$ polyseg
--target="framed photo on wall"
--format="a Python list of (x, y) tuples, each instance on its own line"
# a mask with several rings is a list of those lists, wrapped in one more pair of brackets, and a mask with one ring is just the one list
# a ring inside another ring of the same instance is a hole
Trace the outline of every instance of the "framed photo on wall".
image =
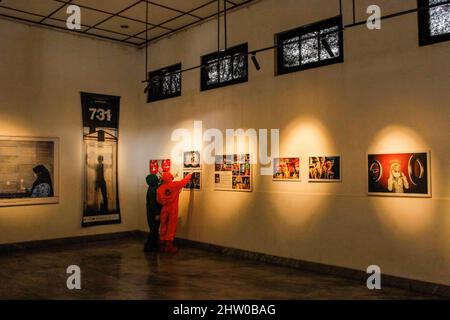
[(430, 152), (419, 152), (417, 153), (376, 154), (368, 154), (368, 194), (371, 195), (405, 197), (431, 197)]
[(251, 163), (250, 154), (236, 154), (234, 155), (222, 155), (216, 156), (214, 178), (215, 186), (215, 190), (221, 191), (253, 192), (253, 181), (252, 177), (253, 173), (253, 167)]
[(16, 137), (0, 136), (0, 207), (9, 206), (29, 205), (52, 204), (59, 203), (59, 138), (21, 137)]
[(192, 178), (184, 188), (186, 190), (192, 190), (197, 191), (201, 190), (202, 180), (202, 172), (200, 171), (184, 171), (183, 174), (183, 178), (185, 178), (188, 174), (192, 174)]
[(273, 158), (273, 181), (289, 181), (300, 182), (300, 157), (294, 157), (290, 158)]
[(336, 155), (334, 156), (309, 156), (309, 182), (340, 182), (342, 181), (341, 177), (342, 173), (341, 166), (341, 155)]
[(201, 163), (200, 152), (198, 151), (187, 151), (189, 152), (184, 152), (183, 159), (183, 168), (186, 170), (201, 170)]
[(170, 172), (171, 168), (171, 160), (169, 159), (166, 159), (162, 160), (150, 160), (149, 163), (149, 170), (150, 174), (156, 174), (160, 180), (164, 172)]

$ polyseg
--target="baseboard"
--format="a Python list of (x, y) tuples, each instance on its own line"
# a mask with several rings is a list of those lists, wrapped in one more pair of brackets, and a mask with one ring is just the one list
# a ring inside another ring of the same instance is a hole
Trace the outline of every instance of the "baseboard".
[[(364, 271), (318, 263), (305, 261), (294, 259), (275, 256), (259, 253), (216, 245), (185, 239), (176, 238), (178, 245), (196, 248), (232, 257), (257, 261), (276, 265), (289, 267), (326, 275), (332, 275), (351, 280), (366, 282), (368, 274)], [(441, 297), (450, 298), (450, 286), (415, 280), (382, 274), (382, 285), (392, 287), (413, 291), (418, 293), (437, 296)]]
[(100, 241), (111, 240), (134, 237), (140, 237), (140, 231), (124, 231), (126, 232), (108, 233), (104, 234), (88, 235), (72, 237), (54, 239), (44, 240), (30, 241), (17, 243), (5, 244), (0, 244), (0, 253), (7, 253), (26, 250), (31, 250), (46, 249), (52, 247), (56, 247), (76, 244), (80, 244)]

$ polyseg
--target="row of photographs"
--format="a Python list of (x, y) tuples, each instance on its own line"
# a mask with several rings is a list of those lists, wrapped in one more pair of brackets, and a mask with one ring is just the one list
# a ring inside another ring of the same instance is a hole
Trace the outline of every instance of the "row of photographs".
[[(42, 138), (0, 137), (0, 206), (43, 204), (59, 203), (59, 138)], [(426, 152), (411, 153), (369, 154), (367, 160), (367, 182), (369, 195), (421, 197), (431, 197), (430, 153)], [(216, 158), (214, 181), (216, 190), (244, 191), (249, 192), (253, 190), (253, 167), (250, 161), (250, 155), (245, 155), (220, 156)], [(308, 158), (309, 181), (341, 181), (342, 175), (341, 167), (342, 163), (340, 156), (313, 156)], [(95, 199), (104, 198), (110, 193), (109, 164), (111, 158), (105, 154), (99, 155), (95, 154), (90, 158), (92, 163), (89, 170), (97, 172), (96, 176), (103, 176), (104, 180), (98, 178), (93, 179), (93, 189), (96, 195)], [(300, 158), (281, 158), (275, 159), (273, 169), (273, 181), (298, 181), (300, 177)], [(200, 156), (200, 152), (186, 152), (183, 173), (193, 172), (193, 177), (186, 188), (192, 190), (200, 190), (202, 186), (202, 176)], [(171, 160), (150, 160), (150, 172), (157, 174), (171, 170)], [(99, 203), (106, 205), (105, 201), (96, 201), (97, 207)]]
[[(215, 190), (232, 191), (243, 191), (248, 192), (252, 191), (252, 168), (249, 154), (242, 155), (220, 156), (216, 157), (215, 172)], [(200, 152), (196, 151), (184, 152), (183, 173), (183, 178), (187, 176), (190, 172), (192, 174), (192, 178), (186, 186), (185, 189), (190, 190), (201, 190), (202, 180), (202, 176), (200, 156)], [(150, 173), (162, 176), (163, 173), (171, 170), (171, 159), (165, 159), (163, 160), (150, 160), (149, 165)]]
[[(430, 152), (414, 153), (368, 154), (367, 178), (368, 194), (373, 195), (419, 197), (431, 197), (430, 168)], [(245, 191), (249, 192), (253, 190), (253, 167), (248, 153), (243, 155), (217, 156), (216, 159), (214, 176), (215, 190)], [(308, 165), (309, 182), (342, 182), (341, 156), (309, 156)], [(300, 157), (274, 158), (272, 181), (300, 181)], [(193, 173), (193, 178), (186, 188), (192, 190), (200, 190), (202, 183), (200, 152), (186, 152), (183, 167), (185, 176), (189, 173)], [(170, 170), (170, 160), (150, 160), (151, 173), (156, 173)], [(152, 167), (153, 162), (153, 167), (159, 163), (159, 171)], [(196, 161), (187, 161), (194, 158)], [(165, 162), (166, 167), (162, 167)]]

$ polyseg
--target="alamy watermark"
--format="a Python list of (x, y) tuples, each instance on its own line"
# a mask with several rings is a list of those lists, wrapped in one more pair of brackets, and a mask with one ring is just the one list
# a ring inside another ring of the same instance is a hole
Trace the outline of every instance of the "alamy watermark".
[(381, 268), (376, 265), (372, 265), (367, 268), (367, 274), (370, 274), (366, 282), (366, 285), (369, 290), (381, 290)]
[(66, 285), (69, 290), (81, 290), (81, 268), (77, 265), (72, 265), (67, 267), (66, 273), (71, 275), (67, 278)]
[(69, 15), (66, 21), (66, 25), (69, 30), (81, 30), (81, 9), (79, 6), (75, 5), (69, 5), (67, 8), (66, 13)]
[(204, 130), (202, 121), (194, 121), (193, 130), (182, 128), (175, 129), (171, 135), (171, 141), (176, 144), (171, 148), (171, 161), (175, 164), (182, 164), (184, 151), (201, 151), (201, 163), (212, 165), (223, 162), (223, 156), (230, 156), (236, 154), (250, 154), (250, 164), (261, 164), (261, 175), (273, 175), (273, 170), (271, 166), (273, 158), (279, 158), (280, 142), (279, 144), (280, 129), (226, 129), (223, 131), (216, 128), (211, 128)]
[[(69, 5), (67, 8), (66, 13), (69, 15), (66, 21), (66, 25), (69, 30), (81, 30), (81, 8), (77, 5)], [(366, 13), (370, 15), (367, 20), (366, 26), (370, 30), (377, 30), (381, 29), (381, 10), (380, 6), (376, 5), (369, 5), (367, 8)]]
[(368, 29), (371, 30), (380, 30), (381, 28), (381, 8), (377, 5), (369, 5), (367, 9), (366, 13), (370, 15), (367, 20), (366, 24)]

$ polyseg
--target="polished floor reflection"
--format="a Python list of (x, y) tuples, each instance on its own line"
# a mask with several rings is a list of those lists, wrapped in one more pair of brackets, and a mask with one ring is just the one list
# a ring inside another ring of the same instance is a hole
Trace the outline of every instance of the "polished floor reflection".
[[(385, 299), (426, 299), (431, 298), (406, 291), (387, 287), (377, 292), (369, 291), (364, 284), (334, 277), (321, 275), (247, 260), (240, 260), (196, 249), (184, 248), (176, 256), (151, 254), (144, 254), (142, 250), (142, 240), (132, 238), (110, 241), (102, 241), (80, 245), (73, 245), (37, 251), (26, 251), (0, 255), (0, 299)], [(82, 289), (78, 291), (69, 291), (66, 286), (67, 277), (66, 270), (69, 265), (79, 265), (82, 272)]]

